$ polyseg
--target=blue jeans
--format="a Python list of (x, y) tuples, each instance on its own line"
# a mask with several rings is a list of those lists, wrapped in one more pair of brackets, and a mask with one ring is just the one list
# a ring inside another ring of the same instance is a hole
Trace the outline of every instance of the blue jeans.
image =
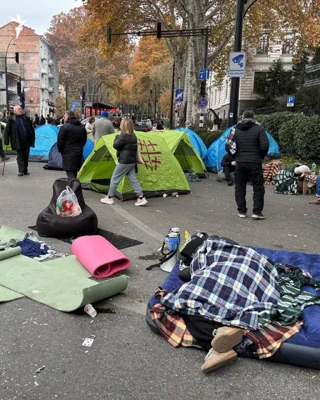
[(320, 197), (320, 174), (317, 178), (316, 183), (316, 196), (319, 197)]
[(143, 197), (143, 192), (141, 187), (137, 179), (135, 171), (136, 164), (118, 164), (116, 166), (111, 179), (108, 195), (109, 197), (113, 197), (115, 196), (118, 185), (124, 176), (127, 176), (138, 198), (139, 197)]

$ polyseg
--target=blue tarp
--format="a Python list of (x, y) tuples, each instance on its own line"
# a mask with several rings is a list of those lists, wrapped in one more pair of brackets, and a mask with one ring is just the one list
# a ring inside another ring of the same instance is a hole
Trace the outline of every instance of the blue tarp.
[(204, 143), (198, 134), (192, 130), (188, 128), (176, 128), (175, 130), (186, 132), (194, 148), (203, 160), (205, 158), (207, 151), (207, 149)]
[[(204, 162), (207, 168), (213, 169), (217, 172), (221, 170), (221, 161), (226, 153), (225, 146), (226, 142), (226, 138), (232, 128), (233, 127), (228, 127), (216, 141), (211, 144), (204, 159)], [(280, 152), (279, 147), (277, 143), (270, 133), (266, 132), (269, 140), (269, 149), (268, 156), (271, 158), (280, 158)]]
[(57, 142), (57, 138), (59, 130), (60, 129), (56, 126), (48, 124), (46, 125), (42, 125), (35, 129), (35, 134), (36, 138), (35, 143), (35, 147), (30, 149), (30, 161), (40, 161), (44, 162), (48, 161), (49, 157), (49, 153), (53, 145)]

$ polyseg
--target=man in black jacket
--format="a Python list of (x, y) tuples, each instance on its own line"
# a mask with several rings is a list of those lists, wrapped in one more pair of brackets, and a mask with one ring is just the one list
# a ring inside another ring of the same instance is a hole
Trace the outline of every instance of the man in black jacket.
[(74, 112), (67, 110), (64, 116), (64, 123), (59, 130), (57, 143), (58, 151), (62, 154), (63, 168), (66, 172), (68, 179), (72, 179), (76, 178), (77, 174), (81, 167), (83, 155), (83, 147), (85, 146), (87, 139), (87, 135), (86, 131), (85, 126), (81, 124), (80, 120), (76, 118)]
[[(254, 118), (254, 114), (252, 110), (246, 110), (243, 115), (243, 120), (237, 124), (234, 131), (235, 145), (234, 147), (236, 164), (235, 179), (236, 186), (235, 191), (236, 202), (238, 207), (238, 216), (242, 218), (246, 217), (247, 210), (246, 203), (246, 186), (248, 181), (251, 181), (253, 186), (253, 211), (252, 218), (258, 220), (265, 218), (262, 212), (264, 207), (264, 196), (265, 192), (262, 165), (263, 158), (268, 154), (269, 146), (269, 141), (264, 129)], [(229, 150), (226, 145), (227, 152)]]
[(19, 171), (18, 176), (29, 175), (28, 168), (28, 164), (30, 149), (30, 147), (34, 147), (35, 139), (35, 134), (34, 129), (32, 125), (31, 120), (24, 115), (21, 106), (14, 106), (14, 115), (9, 117), (4, 136), (4, 144), (7, 145), (11, 144), (12, 149), (17, 151), (17, 162)]

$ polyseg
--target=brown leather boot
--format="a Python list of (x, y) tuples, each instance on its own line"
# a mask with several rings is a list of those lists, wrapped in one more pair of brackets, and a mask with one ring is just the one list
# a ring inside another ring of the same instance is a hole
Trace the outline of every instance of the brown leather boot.
[(237, 353), (233, 350), (231, 350), (225, 353), (220, 353), (216, 352), (213, 348), (208, 353), (205, 359), (205, 361), (201, 368), (201, 372), (207, 373), (217, 369), (234, 360), (237, 358)]
[(233, 347), (242, 342), (243, 336), (243, 330), (238, 328), (232, 327), (224, 326), (217, 329), (216, 334), (211, 343), (214, 350), (220, 353), (225, 353), (232, 349)]

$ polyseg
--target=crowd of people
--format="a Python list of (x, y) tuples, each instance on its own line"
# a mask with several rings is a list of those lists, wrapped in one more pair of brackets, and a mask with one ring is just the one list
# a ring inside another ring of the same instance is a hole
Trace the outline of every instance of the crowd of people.
[[(17, 151), (18, 176), (29, 175), (28, 164), (30, 147), (34, 147), (35, 139), (35, 133), (34, 128), (44, 122), (54, 124), (60, 127), (57, 144), (63, 160), (63, 167), (69, 179), (75, 179), (82, 164), (82, 153), (88, 136), (91, 136), (96, 145), (102, 136), (111, 134), (115, 132), (114, 126), (110, 119), (107, 110), (103, 111), (100, 118), (90, 117), (85, 126), (73, 111), (67, 110), (62, 120), (58, 119), (54, 121), (49, 117), (45, 120), (36, 115), (33, 121), (25, 114), (20, 106), (15, 106), (12, 115), (8, 118), (4, 136), (4, 145), (11, 145), (12, 149)], [(269, 142), (265, 130), (254, 118), (253, 110), (248, 110), (243, 113), (243, 118), (236, 126), (232, 128), (226, 140), (226, 154), (221, 162), (226, 181), (230, 187), (235, 181), (235, 197), (239, 218), (247, 218), (246, 189), (248, 183), (253, 185), (253, 202), (252, 219), (261, 220), (265, 219), (263, 212), (265, 192), (263, 170), (263, 161), (268, 152)], [(109, 192), (100, 202), (107, 204), (114, 204), (114, 198), (118, 184), (124, 176), (128, 177), (137, 196), (136, 206), (141, 206), (147, 204), (141, 187), (136, 176), (137, 163), (143, 163), (138, 147), (135, 131), (136, 123), (135, 118), (127, 117), (121, 120), (120, 133), (115, 137), (114, 147), (117, 151), (118, 163), (112, 175)], [(288, 194), (298, 194), (299, 181), (306, 174), (310, 173), (310, 169), (306, 166), (297, 163), (285, 169), (281, 167), (274, 168), (278, 173), (271, 177), (277, 193)], [(156, 127), (151, 120), (146, 120), (147, 128), (159, 130), (164, 128), (163, 122), (159, 121)], [(0, 156), (3, 162), (9, 159), (4, 152), (0, 141)], [(320, 204), (320, 183), (317, 183), (317, 200), (312, 204)]]

